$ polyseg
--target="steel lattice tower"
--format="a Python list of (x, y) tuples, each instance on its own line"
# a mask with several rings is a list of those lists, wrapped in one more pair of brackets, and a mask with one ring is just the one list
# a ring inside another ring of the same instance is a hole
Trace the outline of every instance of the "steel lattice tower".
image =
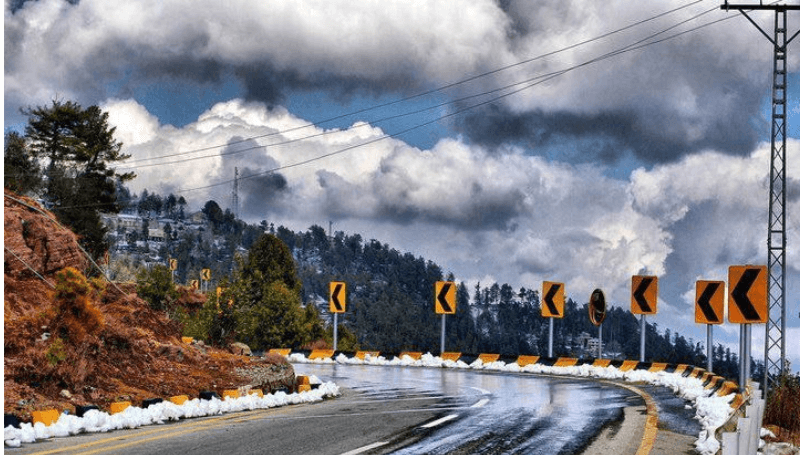
[(239, 178), (238, 167), (235, 167), (235, 174), (233, 184), (232, 192), (231, 194), (233, 214), (235, 219), (239, 220)]
[[(799, 33), (787, 39), (787, 10), (800, 10), (800, 5), (727, 4), (727, 0), (721, 8), (726, 10), (733, 9), (740, 11), (774, 46), (771, 127), (770, 194), (767, 244), (768, 248), (768, 307), (769, 313), (766, 326), (765, 347), (765, 371), (763, 382), (765, 397), (771, 385), (786, 368), (786, 340), (784, 336), (786, 329), (786, 281), (785, 272), (786, 250), (786, 157), (787, 105), (786, 101), (787, 75), (787, 46)], [(771, 37), (746, 13), (753, 10), (770, 10), (775, 12), (774, 32)]]

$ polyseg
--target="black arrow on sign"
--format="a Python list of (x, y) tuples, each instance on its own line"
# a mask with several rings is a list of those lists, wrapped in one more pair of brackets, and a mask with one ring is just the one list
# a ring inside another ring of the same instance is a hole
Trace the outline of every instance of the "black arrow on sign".
[(453, 284), (448, 282), (444, 283), (437, 297), (438, 302), (439, 302), (444, 313), (450, 313), (453, 311), (448, 302), (446, 297), (452, 285)]
[(705, 289), (699, 298), (697, 302), (707, 321), (712, 322), (720, 322), (719, 316), (714, 311), (710, 303), (710, 301), (713, 297), (720, 286), (720, 283), (712, 282), (713, 283), (708, 283)]
[(743, 273), (739, 281), (732, 292), (731, 296), (739, 309), (746, 320), (760, 320), (761, 318), (758, 312), (753, 305), (747, 294), (760, 273), (760, 269), (748, 268)]
[(550, 288), (544, 299), (544, 300), (551, 315), (559, 316), (560, 314), (555, 304), (552, 299), (558, 292), (561, 286), (560, 284), (553, 284)]
[(649, 286), (653, 282), (653, 278), (649, 277), (644, 277), (637, 288), (634, 293), (634, 297), (636, 301), (641, 309), (643, 313), (648, 313), (653, 312), (649, 305), (644, 295)]
[(343, 286), (343, 284), (341, 283), (337, 283), (332, 294), (332, 302), (336, 310), (340, 312), (342, 311), (342, 306), (340, 301), (339, 300), (339, 293), (340, 293)]

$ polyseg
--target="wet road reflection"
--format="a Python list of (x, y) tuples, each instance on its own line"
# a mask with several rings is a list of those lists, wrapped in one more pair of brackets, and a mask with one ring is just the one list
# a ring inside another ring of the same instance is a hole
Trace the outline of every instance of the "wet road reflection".
[(410, 429), (381, 451), (403, 454), (488, 454), (492, 453), (525, 454), (563, 454), (580, 453), (604, 427), (619, 424), (623, 418), (623, 407), (641, 404), (641, 398), (630, 391), (595, 381), (515, 374), (499, 374), (468, 370), (340, 365), (295, 365), (298, 374), (315, 374), (324, 381), (332, 380), (340, 386), (356, 391), (362, 400), (393, 400), (434, 399), (424, 405), (440, 407), (440, 411), (436, 418), (416, 428)]

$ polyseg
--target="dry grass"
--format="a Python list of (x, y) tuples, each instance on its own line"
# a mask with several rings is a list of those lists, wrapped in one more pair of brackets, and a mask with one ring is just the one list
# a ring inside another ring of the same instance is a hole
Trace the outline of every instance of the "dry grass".
[(792, 443), (800, 446), (800, 374), (794, 375), (784, 374), (770, 392), (766, 404), (764, 419), (764, 425), (769, 428), (777, 435), (779, 440)]

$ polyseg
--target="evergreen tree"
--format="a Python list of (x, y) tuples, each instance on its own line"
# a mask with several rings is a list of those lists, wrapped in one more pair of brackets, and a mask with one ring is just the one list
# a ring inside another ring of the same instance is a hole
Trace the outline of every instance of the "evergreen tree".
[(4, 163), (4, 187), (20, 194), (34, 194), (41, 188), (42, 182), (41, 170), (37, 161), (27, 148), (25, 138), (15, 132), (10, 132), (5, 134)]
[(108, 247), (105, 237), (106, 229), (100, 220), (100, 212), (118, 213), (121, 208), (117, 201), (116, 192), (117, 184), (135, 178), (133, 173), (118, 174), (110, 166), (129, 157), (121, 152), (122, 144), (114, 139), (115, 128), (109, 127), (107, 114), (97, 106), (91, 106), (85, 109), (73, 102), (53, 101), (52, 106), (29, 109), (23, 112), (28, 116), (28, 124), (25, 129), (30, 155), (45, 163), (45, 198), (60, 221), (77, 234), (83, 247), (96, 259), (102, 257)]
[(231, 289), (229, 298), (235, 302), (237, 323), (237, 336), (253, 348), (260, 349), (275, 347), (296, 347), (308, 342), (314, 331), (315, 324), (308, 319), (314, 316), (301, 309), (300, 293), (301, 283), (297, 276), (294, 261), (288, 247), (272, 234), (263, 234), (250, 249), (247, 258), (243, 260), (240, 269)]

